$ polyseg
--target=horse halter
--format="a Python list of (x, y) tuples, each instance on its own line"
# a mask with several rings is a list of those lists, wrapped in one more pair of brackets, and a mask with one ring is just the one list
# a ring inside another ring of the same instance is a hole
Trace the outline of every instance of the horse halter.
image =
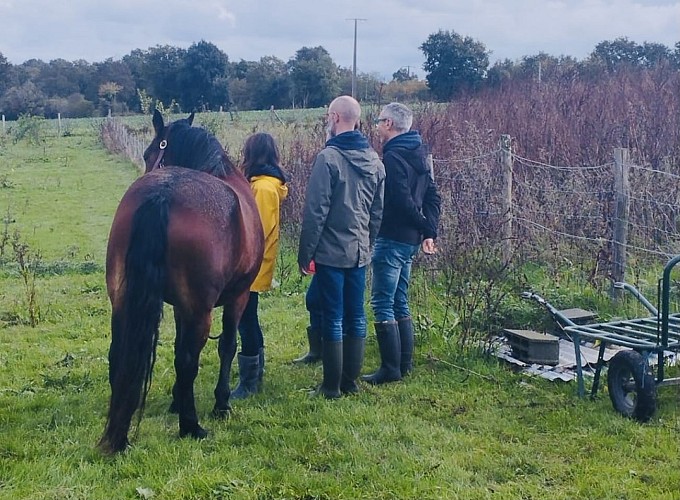
[(159, 144), (159, 147), (160, 151), (152, 167), (152, 171), (158, 168), (162, 168), (164, 165), (163, 159), (165, 151), (167, 147), (167, 141), (166, 139), (162, 139)]
[(165, 151), (167, 147), (167, 141), (168, 140), (164, 139), (160, 141), (159, 146), (160, 151), (153, 166), (152, 165), (151, 171), (155, 170), (155, 169), (164, 167), (164, 164), (163, 159)]

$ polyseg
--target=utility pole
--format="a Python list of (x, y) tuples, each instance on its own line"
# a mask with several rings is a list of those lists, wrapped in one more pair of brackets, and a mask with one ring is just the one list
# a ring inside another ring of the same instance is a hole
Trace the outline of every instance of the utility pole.
[(346, 20), (354, 20), (354, 39), (353, 62), (352, 87), (352, 97), (356, 99), (356, 64), (357, 42), (357, 25), (358, 21), (365, 21), (368, 19), (360, 18), (350, 18)]

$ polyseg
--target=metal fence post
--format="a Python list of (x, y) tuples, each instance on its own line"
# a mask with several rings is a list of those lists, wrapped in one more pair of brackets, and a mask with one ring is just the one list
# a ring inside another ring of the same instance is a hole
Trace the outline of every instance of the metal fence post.
[[(629, 150), (626, 148), (614, 148), (614, 195), (615, 199), (613, 219), (612, 252), (612, 277), (616, 283), (625, 281), (626, 256), (626, 250), (628, 230), (629, 208)], [(616, 300), (620, 298), (622, 294), (622, 290), (612, 287), (610, 294), (612, 299)]]
[(500, 137), (502, 183), (501, 204), (501, 213), (504, 218), (502, 226), (502, 256), (504, 265), (508, 264), (512, 258), (513, 248), (512, 240), (513, 232), (512, 199), (513, 175), (513, 164), (511, 144), (511, 136), (505, 134)]

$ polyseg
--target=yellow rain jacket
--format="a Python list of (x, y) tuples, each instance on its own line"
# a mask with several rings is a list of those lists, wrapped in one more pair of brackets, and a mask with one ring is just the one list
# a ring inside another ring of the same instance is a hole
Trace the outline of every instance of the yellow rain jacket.
[(260, 175), (250, 178), (250, 185), (255, 198), (264, 231), (264, 258), (259, 272), (250, 289), (254, 292), (263, 292), (271, 289), (275, 264), (278, 252), (280, 236), (280, 205), (288, 194), (288, 189), (285, 183), (278, 178), (267, 175)]

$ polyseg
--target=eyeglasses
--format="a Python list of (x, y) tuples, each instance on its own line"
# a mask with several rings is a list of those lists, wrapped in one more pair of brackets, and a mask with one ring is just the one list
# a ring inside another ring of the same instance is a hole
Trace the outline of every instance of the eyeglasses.
[(378, 118), (376, 121), (376, 123), (384, 122), (388, 120), (388, 118)]

